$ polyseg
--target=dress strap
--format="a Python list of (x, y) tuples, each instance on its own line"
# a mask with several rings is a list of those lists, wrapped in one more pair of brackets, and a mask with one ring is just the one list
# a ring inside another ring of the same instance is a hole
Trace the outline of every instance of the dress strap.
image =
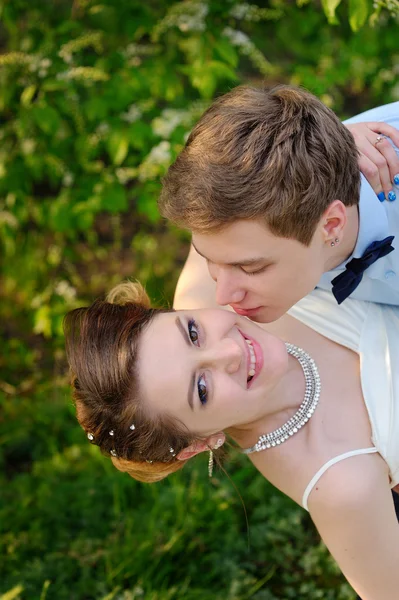
[(303, 507), (308, 511), (308, 500), (311, 492), (316, 484), (322, 476), (330, 467), (339, 462), (348, 458), (359, 455), (365, 454), (369, 454), (378, 452), (377, 448), (373, 447), (368, 448), (355, 450), (344, 453), (333, 458), (326, 463), (318, 470), (309, 483), (306, 488), (303, 495), (302, 502)]

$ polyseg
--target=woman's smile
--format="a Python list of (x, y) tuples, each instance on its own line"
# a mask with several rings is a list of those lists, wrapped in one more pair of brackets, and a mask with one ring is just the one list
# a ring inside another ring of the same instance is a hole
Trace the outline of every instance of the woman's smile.
[(178, 419), (188, 428), (201, 434), (207, 434), (251, 423), (260, 418), (270, 409), (270, 394), (287, 371), (288, 357), (284, 343), (260, 328), (249, 320), (231, 312), (218, 309), (170, 312), (158, 315), (143, 333), (139, 350), (139, 370), (142, 388), (149, 410), (157, 412), (166, 412)]
[(244, 334), (240, 329), (238, 329), (240, 333), (243, 337), (246, 343), (247, 363), (248, 376), (247, 379), (247, 388), (250, 388), (256, 378), (259, 374), (263, 366), (264, 361), (262, 349), (260, 345), (254, 338), (249, 336), (248, 334)]

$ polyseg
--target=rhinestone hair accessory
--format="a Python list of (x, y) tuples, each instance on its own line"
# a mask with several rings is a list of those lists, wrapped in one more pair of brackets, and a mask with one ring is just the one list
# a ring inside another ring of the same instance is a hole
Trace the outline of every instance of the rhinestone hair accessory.
[(249, 454), (262, 451), (274, 447), (283, 443), (300, 430), (308, 421), (312, 416), (317, 406), (319, 400), (321, 387), (320, 382), (320, 378), (317, 367), (314, 361), (303, 349), (286, 342), (287, 353), (296, 358), (300, 364), (304, 374), (306, 386), (304, 400), (295, 414), (283, 425), (279, 428), (269, 433), (264, 434), (260, 436), (257, 443), (253, 446), (242, 450), (243, 454)]
[[(169, 446), (169, 453), (168, 458), (160, 462), (169, 462), (175, 458), (177, 453), (175, 449), (171, 446)], [(90, 442), (95, 443), (95, 435), (91, 432), (87, 432), (87, 437)], [(112, 448), (109, 452), (110, 455), (118, 459), (118, 453), (116, 449)], [(113, 438), (115, 438), (115, 430), (111, 428), (108, 432), (108, 435)], [(129, 430), (134, 431), (137, 429), (134, 423), (129, 426)], [(154, 460), (146, 459), (146, 463), (153, 464)], [(218, 440), (221, 444), (223, 443), (223, 440)], [(215, 449), (220, 446), (215, 445)], [(139, 451), (140, 455), (141, 453), (140, 449)]]

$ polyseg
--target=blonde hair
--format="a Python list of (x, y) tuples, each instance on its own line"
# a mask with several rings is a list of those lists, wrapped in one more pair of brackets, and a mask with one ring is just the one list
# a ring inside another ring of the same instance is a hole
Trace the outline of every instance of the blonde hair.
[(303, 89), (281, 85), (271, 89), (260, 89), (244, 86), (238, 87), (216, 100), (204, 114), (192, 131), (184, 148), (164, 178), (159, 204), (161, 214), (179, 225), (198, 233), (214, 232), (237, 220), (261, 219), (274, 235), (298, 240), (305, 245), (309, 245), (322, 214), (334, 199), (340, 199), (347, 207), (359, 202), (360, 174), (357, 162), (358, 154), (352, 135), (332, 111), (313, 95)]
[(64, 327), (67, 355), (72, 376), (73, 396), (76, 405), (77, 419), (91, 441), (99, 446), (104, 453), (110, 456), (116, 468), (143, 482), (155, 482), (182, 468), (186, 461), (177, 460), (176, 455), (200, 436), (188, 431), (182, 424), (165, 413), (150, 418), (141, 397), (136, 369), (140, 336), (142, 332), (160, 312), (170, 312), (151, 308), (149, 299), (144, 289), (139, 283), (126, 282), (112, 288), (105, 301), (97, 300), (91, 306), (75, 309), (64, 317)]

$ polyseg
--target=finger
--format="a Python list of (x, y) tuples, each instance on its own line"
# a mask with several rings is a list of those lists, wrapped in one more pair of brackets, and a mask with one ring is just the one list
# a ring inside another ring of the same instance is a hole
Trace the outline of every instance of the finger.
[(381, 196), (381, 193), (384, 194), (382, 184), (380, 178), (379, 170), (375, 163), (371, 160), (364, 154), (360, 153), (358, 161), (359, 168), (370, 184), (374, 191), (379, 197), (380, 201), (382, 201), (386, 198)]
[[(393, 181), (397, 186), (397, 179), (399, 172), (399, 158), (396, 153), (390, 142), (384, 137), (375, 147), (380, 153), (384, 158), (388, 167), (389, 175), (389, 181), (385, 179), (386, 170), (380, 171), (380, 177), (383, 187), (384, 191), (388, 199), (388, 194), (394, 195), (392, 183)], [(390, 199), (394, 200), (396, 198), (392, 196)]]
[[(395, 145), (399, 148), (399, 130), (392, 126), (385, 123), (375, 122), (367, 123), (368, 128), (376, 133), (381, 133), (389, 137)], [(399, 157), (395, 151), (395, 155), (391, 154), (391, 159), (388, 161), (391, 178), (391, 181), (397, 186), (399, 186)]]
[[(379, 179), (386, 198), (388, 198), (388, 194), (393, 194), (392, 185), (392, 181), (389, 166), (384, 152), (388, 152), (388, 146), (393, 150), (391, 144), (386, 138), (382, 138), (375, 146), (371, 143), (364, 147), (363, 154), (372, 161), (379, 171)], [(393, 200), (397, 198), (389, 197)], [(375, 140), (368, 140), (375, 142)]]
[(395, 145), (395, 146), (399, 147), (399, 129), (385, 123), (381, 122), (368, 122), (367, 125), (373, 132), (377, 133), (381, 133), (385, 135), (391, 139)]

